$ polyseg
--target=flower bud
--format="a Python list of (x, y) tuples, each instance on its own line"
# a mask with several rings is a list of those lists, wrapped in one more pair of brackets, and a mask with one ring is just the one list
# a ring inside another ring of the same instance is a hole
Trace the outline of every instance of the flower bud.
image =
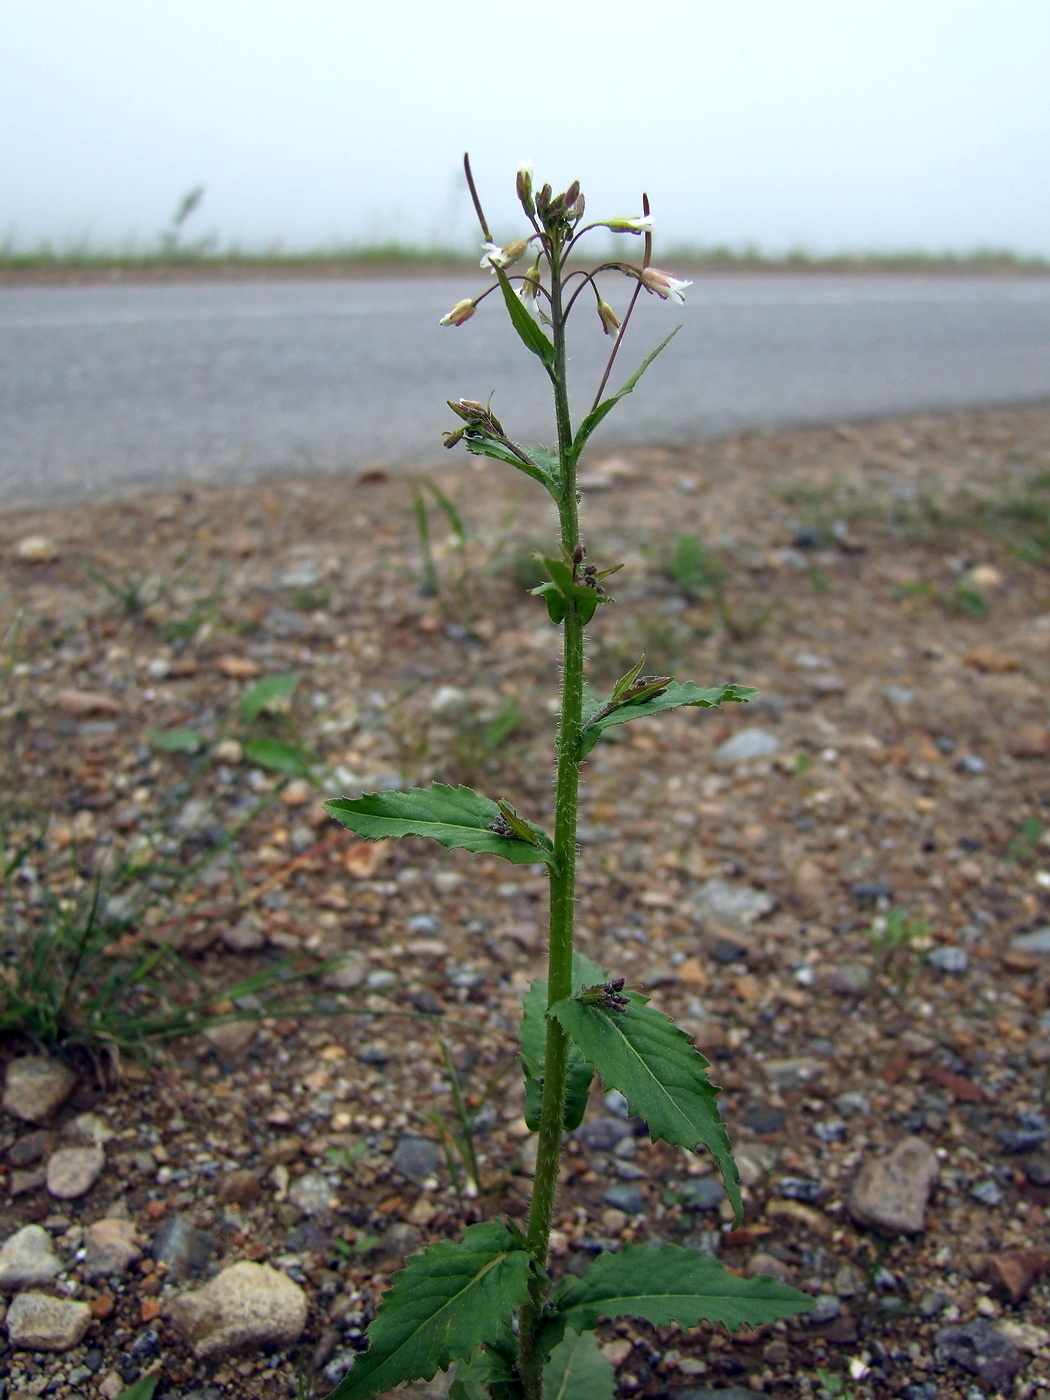
[(635, 234), (652, 233), (653, 229), (653, 221), (651, 216), (616, 218), (604, 222), (603, 226), (614, 232)]
[(569, 212), (569, 217), (574, 223), (578, 223), (582, 219), (585, 208), (585, 196), (581, 193), (576, 200)]
[(615, 338), (618, 333), (621, 323), (612, 307), (600, 299), (597, 304), (597, 311), (605, 334)]
[(536, 206), (541, 215), (545, 215), (550, 207), (552, 196), (552, 188), (549, 183), (545, 183), (536, 197)]
[(453, 307), (438, 323), (443, 326), (451, 325), (456, 326), (462, 325), (474, 315), (476, 308), (476, 301), (469, 299), (458, 301)]
[(526, 273), (518, 290), (519, 299), (525, 307), (537, 320), (541, 320), (541, 309), (539, 305), (537, 294), (541, 284), (539, 264), (536, 264)]
[(502, 248), (490, 241), (486, 241), (482, 246), (482, 255), (480, 266), (493, 272), (510, 266), (520, 258), (527, 248), (528, 244), (526, 240), (516, 240)]
[(535, 204), (532, 193), (533, 183), (533, 169), (530, 162), (522, 162), (518, 168), (516, 178), (516, 186), (517, 196), (526, 214), (530, 216), (535, 212)]
[(519, 260), (528, 248), (528, 241), (519, 239), (511, 242), (502, 249), (501, 256), (501, 266), (505, 268), (510, 267)]
[(641, 280), (646, 289), (654, 293), (662, 299), (670, 299), (678, 303), (684, 303), (684, 289), (691, 285), (691, 281), (678, 279), (664, 270), (652, 267), (643, 270)]
[(466, 429), (461, 428), (454, 431), (445, 431), (443, 434), (443, 444), (446, 449), (450, 449), (457, 445), (465, 435)]
[(580, 194), (580, 182), (576, 179), (565, 192), (561, 198), (565, 207), (568, 208), (574, 205)]

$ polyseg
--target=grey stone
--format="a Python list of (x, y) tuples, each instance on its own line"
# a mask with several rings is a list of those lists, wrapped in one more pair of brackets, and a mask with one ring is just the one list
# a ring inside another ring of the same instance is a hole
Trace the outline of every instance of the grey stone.
[(32, 1192), (45, 1185), (46, 1173), (43, 1168), (35, 1168), (30, 1170), (15, 1170), (10, 1175), (8, 1183), (8, 1193), (13, 1198)]
[(117, 1136), (100, 1115), (88, 1111), (78, 1115), (63, 1128), (63, 1135), (91, 1146), (100, 1148)]
[(325, 1215), (330, 1213), (333, 1190), (324, 1176), (316, 1172), (307, 1172), (294, 1181), (289, 1191), (288, 1199), (307, 1215)]
[(845, 1091), (836, 1096), (835, 1103), (837, 1111), (845, 1117), (867, 1115), (870, 1111), (870, 1102), (864, 1094), (854, 1091)]
[(613, 1117), (588, 1121), (581, 1124), (575, 1131), (576, 1142), (587, 1152), (607, 1152), (615, 1148), (620, 1141), (632, 1133), (630, 1123), (619, 1117)]
[(406, 1135), (399, 1140), (394, 1153), (393, 1164), (396, 1170), (411, 1180), (420, 1183), (437, 1175), (442, 1162), (442, 1153), (438, 1144), (428, 1139), (412, 1135)]
[(999, 1206), (1004, 1198), (1004, 1194), (1000, 1187), (990, 1178), (974, 1185), (970, 1193), (972, 1198), (985, 1205), (991, 1207)]
[(950, 1300), (947, 1295), (939, 1291), (932, 1290), (923, 1294), (919, 1300), (918, 1309), (921, 1316), (925, 1318), (930, 1318), (934, 1317), (944, 1310), (949, 1304)]
[(629, 1216), (639, 1216), (645, 1213), (645, 1200), (639, 1187), (633, 1183), (621, 1183), (612, 1185), (603, 1193), (602, 1200), (606, 1205), (622, 1211)]
[(857, 1223), (888, 1235), (920, 1233), (923, 1229), (926, 1202), (939, 1170), (938, 1158), (930, 1145), (918, 1137), (906, 1137), (899, 1142), (886, 1157), (870, 1159), (863, 1164), (853, 1183), (848, 1200), (848, 1212)]
[(235, 924), (224, 929), (221, 935), (224, 946), (232, 952), (243, 953), (256, 951), (265, 946), (266, 938), (256, 919), (250, 916), (246, 916)]
[(811, 1056), (799, 1056), (764, 1061), (761, 1067), (771, 1084), (778, 1089), (793, 1089), (818, 1077), (826, 1067), (823, 1061)]
[(83, 1262), (83, 1275), (86, 1280), (120, 1275), (141, 1257), (140, 1241), (132, 1221), (116, 1218), (105, 1218), (94, 1223), (85, 1231), (84, 1240), (85, 1255)]
[(52, 1131), (45, 1129), (37, 1129), (19, 1136), (7, 1151), (7, 1160), (13, 1168), (24, 1168), (52, 1151), (55, 1145), (55, 1136)]
[(735, 1159), (742, 1184), (749, 1187), (757, 1185), (772, 1167), (776, 1159), (776, 1153), (770, 1146), (760, 1143), (743, 1143), (735, 1148)]
[(50, 1234), (39, 1225), (31, 1223), (11, 1235), (0, 1250), (0, 1291), (14, 1292), (46, 1286), (62, 1271), (63, 1266), (55, 1252)]
[(818, 1200), (822, 1192), (821, 1182), (815, 1180), (797, 1177), (785, 1177), (775, 1184), (781, 1196), (786, 1199), (794, 1200), (808, 1204), (813, 1204)]
[(786, 1282), (790, 1279), (791, 1271), (788, 1265), (774, 1256), (761, 1251), (756, 1251), (749, 1260), (745, 1268), (746, 1277), (770, 1276), (781, 1282)]
[(48, 1192), (57, 1199), (72, 1200), (85, 1195), (98, 1180), (105, 1165), (105, 1153), (100, 1147), (58, 1149), (48, 1160), (46, 1171), (46, 1181)]
[(867, 1291), (867, 1277), (861, 1269), (849, 1261), (845, 1261), (839, 1267), (834, 1277), (832, 1288), (836, 1296), (840, 1298), (850, 1298), (862, 1295)]
[(721, 1182), (712, 1176), (686, 1180), (679, 1189), (679, 1195), (683, 1205), (692, 1210), (706, 1211), (717, 1208), (726, 1195)]
[(216, 1239), (210, 1234), (193, 1227), (184, 1216), (174, 1215), (163, 1221), (153, 1237), (153, 1256), (158, 1263), (164, 1263), (174, 1275), (185, 1278), (200, 1274), (205, 1269), (218, 1247)]
[(996, 1390), (1006, 1390), (1023, 1364), (1023, 1356), (1006, 1336), (983, 1317), (964, 1324), (942, 1328), (935, 1335), (936, 1359), (942, 1364), (947, 1361), (955, 1363)]
[(416, 1226), (404, 1221), (396, 1222), (387, 1228), (382, 1237), (382, 1246), (385, 1252), (398, 1259), (403, 1259), (417, 1251), (422, 1240), (422, 1234)]
[(79, 1344), (84, 1338), (92, 1319), (90, 1308), (86, 1303), (55, 1298), (41, 1293), (23, 1292), (14, 1299), (7, 1311), (6, 1323), (10, 1345), (16, 1350), (43, 1351), (65, 1351)]
[(36, 1123), (44, 1122), (68, 1097), (76, 1082), (75, 1076), (64, 1063), (46, 1056), (26, 1056), (11, 1061), (7, 1066), (3, 1106), (7, 1112), (25, 1121)]
[(838, 1296), (833, 1293), (816, 1295), (813, 1309), (807, 1314), (802, 1315), (805, 1322), (818, 1326), (826, 1324), (831, 1322), (841, 1314), (841, 1303)]
[(742, 729), (718, 746), (714, 754), (714, 761), (720, 766), (732, 766), (771, 756), (780, 749), (780, 741), (776, 735), (757, 727), (750, 727)]
[(194, 798), (187, 801), (173, 820), (172, 828), (175, 833), (187, 837), (197, 834), (213, 817), (213, 806), (208, 800), (201, 798)]
[(927, 953), (926, 960), (929, 965), (937, 970), (950, 974), (963, 974), (969, 969), (969, 957), (966, 951), (959, 947), (951, 945), (943, 945), (931, 950)]
[(869, 964), (861, 962), (850, 962), (834, 968), (831, 972), (828, 984), (833, 992), (845, 996), (864, 996), (871, 990), (874, 983), (873, 972)]
[(1034, 1156), (1026, 1159), (1023, 1165), (1026, 1176), (1029, 1182), (1036, 1186), (1043, 1187), (1050, 1187), (1050, 1158), (1043, 1156)]
[(1040, 929), (1014, 937), (1011, 941), (1010, 947), (1018, 950), (1035, 954), (1050, 953), (1050, 925)]
[(376, 969), (366, 975), (365, 984), (369, 991), (378, 992), (386, 991), (397, 985), (400, 979), (397, 973), (389, 969)]
[(786, 1113), (784, 1109), (763, 1105), (752, 1105), (742, 1116), (741, 1121), (746, 1128), (760, 1135), (779, 1132), (783, 1127), (786, 1121)]
[(691, 908), (694, 916), (701, 920), (708, 918), (720, 924), (743, 931), (774, 909), (776, 902), (773, 896), (767, 892), (747, 885), (718, 878), (713, 878), (706, 881), (691, 899)]
[(340, 958), (323, 977), (323, 984), (333, 989), (345, 991), (354, 990), (364, 982), (368, 972), (367, 960), (361, 953), (351, 952)]
[(218, 1359), (249, 1350), (285, 1348), (297, 1341), (305, 1325), (307, 1314), (307, 1299), (302, 1289), (284, 1274), (268, 1266), (242, 1261), (225, 1269), (201, 1288), (181, 1294), (167, 1305), (166, 1314), (199, 1358)]

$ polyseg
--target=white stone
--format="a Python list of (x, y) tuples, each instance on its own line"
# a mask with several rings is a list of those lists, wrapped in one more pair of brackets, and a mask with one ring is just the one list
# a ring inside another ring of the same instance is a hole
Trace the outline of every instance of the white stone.
[(19, 561), (27, 563), (42, 563), (55, 562), (60, 556), (60, 551), (56, 543), (48, 537), (41, 535), (33, 535), (22, 538), (15, 546), (15, 555)]
[(84, 1238), (85, 1256), (83, 1264), (83, 1277), (89, 1279), (122, 1274), (131, 1264), (141, 1258), (140, 1241), (132, 1221), (116, 1218), (105, 1218), (94, 1223), (86, 1230)]
[(715, 750), (714, 759), (717, 764), (729, 767), (763, 758), (769, 757), (778, 751), (780, 742), (776, 735), (756, 727), (742, 729), (725, 741)]
[(3, 1107), (14, 1116), (29, 1122), (42, 1123), (68, 1097), (76, 1081), (75, 1077), (64, 1063), (46, 1056), (26, 1056), (11, 1061), (7, 1066)]
[(76, 1199), (86, 1194), (97, 1181), (105, 1165), (105, 1155), (101, 1147), (61, 1149), (52, 1154), (47, 1164), (46, 1182), (49, 1193), (58, 1199), (67, 1200)]
[(84, 1338), (93, 1317), (87, 1303), (59, 1299), (40, 1293), (26, 1292), (18, 1295), (7, 1310), (6, 1323), (10, 1345), (16, 1350), (43, 1351), (63, 1351), (79, 1344)]
[(240, 1352), (262, 1348), (279, 1349), (293, 1344), (303, 1331), (307, 1316), (307, 1299), (302, 1289), (285, 1275), (270, 1267), (250, 1262), (239, 1262), (224, 1270), (200, 1289), (184, 1293), (167, 1304), (166, 1315), (200, 1358), (221, 1358)]
[(38, 1224), (30, 1224), (17, 1231), (6, 1240), (0, 1252), (0, 1291), (13, 1292), (40, 1287), (48, 1284), (62, 1271), (63, 1266), (55, 1252), (50, 1234)]

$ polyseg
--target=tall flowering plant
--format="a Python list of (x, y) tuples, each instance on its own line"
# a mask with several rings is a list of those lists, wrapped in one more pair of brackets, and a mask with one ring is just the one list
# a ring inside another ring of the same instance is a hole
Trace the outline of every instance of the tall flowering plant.
[[(493, 279), (491, 287), (454, 305), (441, 324), (462, 327), (490, 295), (498, 297), (525, 349), (539, 360), (551, 384), (556, 445), (523, 445), (510, 437), (489, 406), (470, 398), (449, 403), (459, 422), (444, 440), (522, 471), (549, 494), (557, 511), (560, 538), (540, 560), (547, 579), (534, 589), (561, 635), (563, 654), (552, 833), (522, 816), (508, 799), (442, 785), (327, 802), (328, 813), (364, 839), (427, 836), (445, 846), (545, 867), (549, 885), (549, 953), (546, 977), (533, 983), (524, 1000), (520, 1039), (528, 1125), (539, 1139), (528, 1223), (495, 1220), (468, 1227), (459, 1242), (441, 1241), (411, 1259), (396, 1276), (369, 1331), (369, 1347), (333, 1394), (333, 1400), (363, 1400), (400, 1383), (456, 1366), (450, 1400), (612, 1400), (615, 1375), (592, 1335), (599, 1319), (626, 1316), (688, 1327), (706, 1319), (736, 1329), (807, 1311), (812, 1300), (767, 1276), (742, 1280), (705, 1253), (672, 1244), (630, 1246), (599, 1255), (582, 1277), (551, 1278), (547, 1260), (564, 1134), (580, 1126), (594, 1079), (622, 1093), (653, 1139), (712, 1154), (739, 1223), (742, 1210), (738, 1176), (706, 1060), (685, 1033), (612, 970), (598, 967), (573, 947), (580, 766), (612, 727), (682, 707), (709, 709), (747, 700), (756, 692), (736, 683), (709, 687), (643, 673), (644, 657), (602, 697), (585, 693), (584, 636), (599, 607), (613, 603), (605, 582), (621, 566), (592, 564), (580, 535), (577, 466), (590, 436), (672, 339), (674, 330), (615, 392), (606, 392), (631, 316), (642, 292), (679, 303), (689, 283), (651, 265), (652, 223), (647, 196), (639, 216), (588, 222), (578, 181), (556, 195), (548, 183), (536, 190), (529, 166), (518, 169), (516, 190), (528, 231), (504, 247), (494, 242), (466, 157), (466, 176), (484, 239), (481, 265)], [(584, 299), (613, 343), (590, 409), (577, 423), (570, 413), (566, 347), (567, 324)], [(640, 263), (612, 258), (588, 270), (574, 265), (582, 238), (596, 228), (642, 238)], [(634, 285), (622, 321), (603, 296), (601, 278), (624, 276)]]

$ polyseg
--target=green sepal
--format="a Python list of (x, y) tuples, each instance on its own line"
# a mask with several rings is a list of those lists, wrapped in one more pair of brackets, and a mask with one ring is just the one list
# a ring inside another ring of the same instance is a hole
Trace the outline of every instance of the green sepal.
[(656, 349), (647, 356), (638, 369), (615, 394), (604, 400), (583, 419), (577, 431), (572, 448), (574, 457), (579, 457), (590, 436), (616, 404), (624, 397), (632, 392), (647, 369), (681, 329), (679, 324)]
[(531, 823), (526, 824), (535, 837), (535, 844), (513, 837), (502, 836), (490, 826), (504, 819), (497, 803), (464, 786), (456, 788), (436, 783), (429, 788), (368, 794), (356, 799), (333, 799), (323, 804), (329, 815), (363, 838), (375, 840), (408, 836), (420, 836), (434, 839), (447, 848), (462, 848), (474, 853), (493, 853), (518, 865), (541, 861), (554, 865), (553, 844), (542, 828)]
[(593, 1332), (587, 1331), (579, 1334), (570, 1331), (554, 1349), (544, 1368), (544, 1400), (613, 1400), (616, 1388), (615, 1372), (613, 1366), (602, 1354)]
[(595, 746), (605, 730), (612, 726), (681, 707), (718, 708), (725, 703), (745, 703), (758, 693), (754, 688), (730, 683), (703, 689), (690, 682), (671, 681), (646, 698), (625, 700), (615, 692), (607, 700), (591, 700), (584, 705), (580, 742), (580, 757), (585, 757)]
[(550, 369), (554, 362), (554, 347), (515, 292), (509, 279), (503, 270), (497, 267), (495, 269), (512, 324), (523, 344)]
[[(523, 1000), (523, 1015), (520, 1032), (521, 1062), (525, 1076), (526, 1092), (525, 1120), (532, 1132), (539, 1130), (546, 1045), (548, 986), (546, 979), (537, 979), (531, 985)], [(594, 1069), (575, 1045), (570, 1043), (563, 1120), (564, 1131), (572, 1132), (580, 1125), (586, 1110)], [(573, 950), (573, 995), (590, 983), (608, 981), (608, 974), (580, 952)]]
[(630, 1004), (623, 1009), (615, 1009), (569, 997), (549, 1009), (600, 1075), (605, 1089), (617, 1089), (626, 1097), (630, 1113), (644, 1118), (653, 1141), (661, 1140), (694, 1151), (702, 1143), (714, 1156), (738, 1224), (742, 1216), (739, 1178), (729, 1139), (717, 1109), (718, 1088), (707, 1079), (708, 1063), (686, 1034), (665, 1015), (647, 1004), (649, 999), (637, 991), (623, 991)]
[(569, 1329), (580, 1332), (592, 1329), (601, 1318), (639, 1317), (661, 1327), (676, 1323), (683, 1329), (704, 1321), (723, 1325), (730, 1331), (771, 1322), (812, 1310), (814, 1299), (766, 1275), (743, 1279), (703, 1252), (672, 1244), (652, 1245), (626, 1245), (617, 1253), (600, 1253), (581, 1278), (565, 1275), (556, 1286), (551, 1300), (557, 1314), (544, 1328), (543, 1345), (553, 1347)]
[(359, 1358), (328, 1400), (364, 1400), (409, 1380), (428, 1380), (454, 1362), (470, 1358), (478, 1347), (496, 1344), (506, 1332), (511, 1316), (527, 1298), (533, 1261), (504, 1224), (489, 1222), (468, 1227), (460, 1244), (442, 1240), (409, 1260), (396, 1274), (368, 1331), (369, 1350)]

